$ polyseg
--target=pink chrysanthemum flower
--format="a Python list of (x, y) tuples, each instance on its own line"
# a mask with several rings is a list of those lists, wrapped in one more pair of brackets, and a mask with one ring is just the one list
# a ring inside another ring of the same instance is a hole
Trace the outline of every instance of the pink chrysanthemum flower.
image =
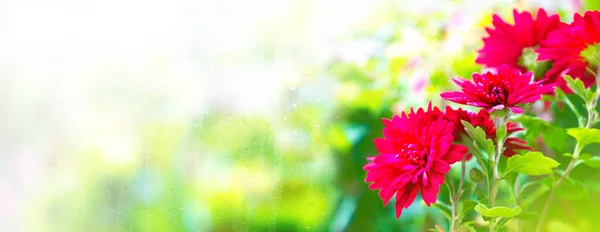
[(528, 62), (534, 62), (536, 57), (528, 57), (536, 54), (532, 51), (538, 47), (540, 42), (547, 37), (550, 32), (565, 26), (560, 20), (559, 16), (556, 14), (550, 16), (542, 9), (539, 10), (535, 19), (530, 12), (524, 12), (520, 13), (515, 10), (513, 11), (514, 25), (508, 24), (497, 15), (494, 15), (492, 23), (495, 28), (485, 28), (489, 36), (483, 39), (484, 45), (479, 52), (476, 63), (484, 65), (488, 67), (499, 67), (504, 64), (508, 65), (512, 68), (518, 69), (523, 72), (527, 71)]
[(461, 87), (462, 91), (454, 91), (446, 92), (441, 94), (441, 98), (454, 102), (483, 108), (490, 112), (497, 110), (508, 109), (513, 112), (519, 114), (523, 112), (522, 104), (532, 103), (540, 99), (541, 95), (553, 91), (554, 84), (541, 85), (542, 81), (530, 83), (533, 74), (530, 72), (523, 74), (518, 70), (514, 69), (510, 69), (507, 65), (502, 65), (498, 70), (497, 74), (490, 72), (483, 74), (473, 74), (473, 82), (462, 78), (454, 78), (453, 81)]
[[(462, 136), (467, 136), (467, 133), (461, 121), (466, 121), (470, 123), (475, 127), (481, 127), (485, 132), (487, 138), (495, 141), (496, 137), (496, 129), (494, 123), (491, 118), (489, 113), (485, 110), (481, 110), (477, 113), (464, 110), (461, 108), (453, 109), (449, 106), (447, 106), (444, 112), (444, 118), (453, 122), (455, 127), (454, 132), (455, 142), (461, 142)], [(517, 154), (516, 150), (534, 150), (528, 146), (526, 142), (517, 138), (510, 137), (506, 139), (504, 146), (506, 148), (503, 154), (504, 156), (509, 157)], [(507, 122), (507, 136), (509, 136), (513, 133), (524, 129), (511, 122)]]
[(580, 78), (587, 88), (595, 83), (595, 78), (591, 73), (586, 71), (588, 68), (595, 71), (600, 62), (600, 12), (596, 11), (587, 11), (583, 17), (579, 14), (574, 15), (574, 20), (569, 27), (558, 30), (551, 33), (546, 40), (542, 41), (541, 47), (535, 51), (539, 53), (538, 60), (553, 60), (553, 66), (546, 74), (547, 78), (556, 83), (559, 87), (567, 92), (571, 92), (562, 77), (563, 73), (576, 78)]
[(420, 192), (424, 201), (428, 206), (436, 202), (436, 198), (445, 175), (450, 169), (450, 165), (462, 159), (467, 152), (467, 148), (462, 145), (453, 144), (454, 136), (453, 137), (454, 124), (447, 120), (443, 119), (441, 112), (436, 106), (433, 110), (430, 103), (428, 111), (424, 111), (421, 107), (416, 113), (413, 109), (409, 114), (404, 113), (400, 116), (395, 115), (391, 120), (387, 119), (382, 120), (385, 126), (383, 130), (384, 138), (378, 138), (374, 140), (376, 148), (380, 154), (374, 157), (368, 157), (369, 163), (363, 167), (367, 171), (366, 182), (372, 182), (368, 187), (373, 190), (379, 189), (379, 195), (386, 206), (394, 194), (396, 195), (396, 218), (400, 217), (403, 208), (408, 208)]

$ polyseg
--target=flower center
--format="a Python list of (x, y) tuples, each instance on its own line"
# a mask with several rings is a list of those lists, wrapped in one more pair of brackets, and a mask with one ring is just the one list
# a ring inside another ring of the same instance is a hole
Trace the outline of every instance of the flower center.
[(424, 167), (426, 164), (428, 159), (428, 155), (425, 149), (420, 146), (421, 145), (413, 144), (404, 144), (402, 149), (401, 150), (401, 154), (396, 155), (396, 157), (402, 156), (406, 159), (412, 162), (414, 165)]
[(506, 96), (504, 89), (500, 86), (495, 86), (491, 89), (490, 93), (491, 92), (490, 96), (491, 100), (495, 102), (497, 104), (502, 104), (505, 102)]
[(594, 66), (596, 66), (600, 64), (600, 43), (596, 43), (587, 47), (587, 48), (582, 51), (581, 50), (580, 56), (584, 58), (588, 63)]
[(529, 70), (535, 70), (537, 63), (536, 59), (537, 61), (538, 54), (534, 51), (537, 47), (525, 47), (527, 48), (523, 48), (521, 55), (522, 56), (519, 56), (517, 64), (520, 66), (525, 68)]
[(421, 154), (417, 155), (410, 156), (409, 159), (413, 164), (420, 166), (425, 166), (427, 162), (428, 156), (428, 154), (424, 151), (422, 151)]

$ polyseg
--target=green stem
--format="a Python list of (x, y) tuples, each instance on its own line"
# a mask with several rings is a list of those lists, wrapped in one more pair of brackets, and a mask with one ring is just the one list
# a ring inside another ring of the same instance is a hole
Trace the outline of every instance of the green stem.
[[(562, 93), (560, 99), (561, 100), (569, 106), (574, 113), (576, 117), (577, 118), (578, 118), (578, 126), (581, 127), (584, 125), (583, 120), (579, 120), (580, 119), (582, 118), (581, 114), (577, 108), (571, 101), (564, 93)], [(558, 97), (558, 94), (557, 95)]]
[[(542, 227), (543, 225), (549, 209), (554, 198), (556, 190), (568, 177), (570, 173), (574, 168), (583, 147), (580, 147), (579, 141), (577, 142), (571, 160), (568, 165), (564, 173), (553, 186), (546, 201), (536, 228), (536, 232), (542, 231)], [(596, 91), (596, 97), (588, 104), (586, 104), (588, 113), (587, 122), (584, 128), (592, 128), (595, 123), (594, 123), (596, 116), (595, 110), (600, 94), (597, 92), (600, 91), (600, 76), (595, 72), (593, 72), (588, 66), (587, 70), (592, 73), (596, 76), (596, 82), (597, 86)], [(598, 73), (600, 73), (600, 66), (597, 68), (599, 69)]]
[[(492, 158), (491, 163), (493, 173), (493, 177), (491, 179), (492, 183), (492, 187), (490, 190), (488, 203), (490, 209), (494, 206), (501, 178), (498, 171), (498, 165), (500, 158), (502, 154), (505, 137), (499, 137), (496, 142), (496, 152)], [(494, 120), (496, 125), (495, 126), (497, 130), (502, 126), (506, 124), (506, 120), (508, 119), (508, 114), (504, 117), (498, 117)], [(492, 232), (494, 231), (496, 222), (495, 219), (491, 219), (489, 225), (489, 231)]]
[(451, 203), (452, 209), (452, 217), (450, 225), (450, 232), (454, 230), (457, 224), (460, 220), (458, 217), (458, 203), (460, 200), (462, 193), (462, 189), (464, 184), (466, 169), (466, 157), (462, 157), (464, 158), (461, 161), (461, 172), (459, 184), (457, 189), (455, 193), (450, 196)]
[[(512, 189), (515, 202), (515, 203), (518, 207), (520, 204), (519, 194), (521, 186), (518, 180), (518, 175), (517, 178)], [(520, 231), (520, 225), (519, 220), (515, 220), (515, 231), (518, 232)]]
[(580, 154), (579, 143), (577, 143), (575, 147), (573, 155), (571, 160), (567, 168), (564, 173), (560, 178), (553, 186), (548, 196), (541, 214), (540, 215), (540, 220), (539, 220), (537, 225), (536, 230), (538, 232), (542, 231), (542, 226), (547, 215), (548, 211), (555, 196), (556, 189), (565, 181), (572, 170), (575, 166), (575, 162), (576, 162)]
[(466, 169), (466, 157), (462, 157), (464, 158), (461, 161), (461, 174), (459, 184), (457, 191), (457, 200), (460, 200), (460, 198), (462, 195), (462, 189), (464, 184)]
[(446, 175), (446, 180), (444, 185), (446, 185), (448, 189), (449, 193), (449, 198), (451, 206), (451, 214), (449, 232), (450, 230), (451, 232), (454, 227), (456, 215), (456, 209), (455, 211), (456, 205), (455, 207), (456, 203), (454, 200), (455, 192), (455, 187), (454, 180), (451, 174), (447, 174), (449, 175)]
[(452, 213), (451, 217), (452, 217), (449, 230), (451, 232), (452, 230), (453, 232), (456, 225), (457, 215), (457, 202), (453, 199), (451, 198)]

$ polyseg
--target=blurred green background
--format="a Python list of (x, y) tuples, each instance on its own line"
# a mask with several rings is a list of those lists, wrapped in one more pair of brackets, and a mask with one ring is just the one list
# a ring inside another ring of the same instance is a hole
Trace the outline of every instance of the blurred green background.
[[(594, 2), (547, 0), (500, 1), (432, 0), (421, 1), (391, 0), (266, 0), (246, 1), (175, 0), (77, 1), (8, 0), (0, 3), (0, 172), (0, 224), (3, 231), (425, 231), (434, 225), (446, 223), (440, 213), (417, 202), (395, 220), (392, 207), (384, 208), (375, 191), (369, 191), (364, 180), (365, 157), (376, 155), (372, 140), (382, 135), (380, 119), (414, 106), (424, 106), (429, 100), (440, 106), (439, 92), (453, 87), (448, 80), (457, 75), (465, 77), (482, 69), (473, 62), (486, 26), (490, 25), (493, 12), (512, 19), (511, 9), (530, 10), (542, 6), (551, 12), (558, 12), (569, 22), (572, 13), (593, 6)], [(558, 220), (559, 226), (571, 227)]]

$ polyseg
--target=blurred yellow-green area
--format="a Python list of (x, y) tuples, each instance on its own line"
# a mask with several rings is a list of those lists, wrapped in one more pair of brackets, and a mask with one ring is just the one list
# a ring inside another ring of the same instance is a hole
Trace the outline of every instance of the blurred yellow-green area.
[[(472, 1), (462, 0), (257, 0), (253, 1), (169, 0), (56, 0), (5, 0), (0, 3), (0, 157), (0, 231), (424, 231), (446, 222), (440, 213), (417, 202), (404, 213), (401, 219), (395, 219), (392, 205), (384, 208), (375, 191), (368, 190), (363, 169), (367, 156), (376, 155), (372, 139), (381, 136), (381, 119), (413, 106), (423, 106), (430, 101), (440, 105), (439, 92), (451, 88), (449, 79), (457, 75), (465, 77), (482, 69), (473, 62), (486, 26), (490, 26), (493, 12), (510, 19), (512, 9), (533, 10), (541, 6), (570, 20), (571, 14), (594, 4), (575, 0)], [(580, 225), (558, 220), (557, 228), (578, 230)]]

